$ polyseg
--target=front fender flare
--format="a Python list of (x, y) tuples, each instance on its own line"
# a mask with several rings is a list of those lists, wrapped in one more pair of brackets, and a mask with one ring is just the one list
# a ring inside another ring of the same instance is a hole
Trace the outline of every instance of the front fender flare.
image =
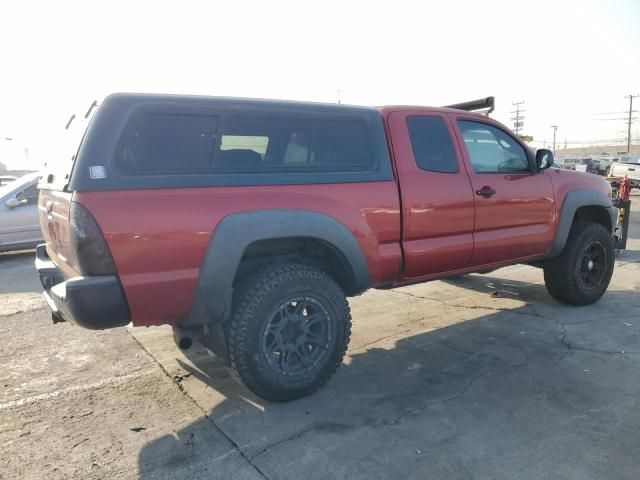
[(591, 206), (603, 207), (608, 211), (611, 222), (609, 231), (613, 232), (617, 222), (617, 209), (612, 205), (611, 200), (605, 195), (597, 190), (589, 189), (579, 189), (570, 191), (566, 195), (561, 210), (558, 221), (555, 238), (551, 249), (545, 258), (553, 258), (559, 255), (563, 250), (566, 242), (577, 210), (582, 207)]

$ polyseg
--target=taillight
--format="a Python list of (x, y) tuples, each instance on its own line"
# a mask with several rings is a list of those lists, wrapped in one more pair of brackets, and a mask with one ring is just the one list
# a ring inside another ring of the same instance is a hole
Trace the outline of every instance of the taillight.
[(86, 208), (76, 202), (72, 202), (70, 210), (70, 240), (73, 251), (76, 257), (77, 265), (79, 272), (83, 275), (111, 275), (116, 274), (116, 269), (108, 247), (101, 230), (93, 217)]

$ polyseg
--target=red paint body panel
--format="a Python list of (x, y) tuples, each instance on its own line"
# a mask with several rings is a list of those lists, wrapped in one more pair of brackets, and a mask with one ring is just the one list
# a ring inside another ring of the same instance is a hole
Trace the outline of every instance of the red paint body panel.
[(324, 213), (338, 220), (351, 230), (363, 251), (373, 285), (392, 282), (398, 277), (401, 262), (400, 235), (400, 213), (397, 187), (395, 181), (349, 184), (230, 187), (81, 192), (73, 199), (88, 208), (100, 226), (110, 249), (130, 307), (132, 321), (135, 325), (174, 324), (186, 319), (192, 305), (200, 267), (207, 245), (216, 226), (221, 219), (232, 213), (262, 209), (300, 209)]
[(441, 117), (448, 124), (447, 116), (439, 112), (421, 109), (392, 112), (387, 117), (389, 135), (393, 143), (393, 157), (401, 187), (403, 214), (402, 222), (403, 230), (404, 268), (403, 276), (407, 279), (454, 270), (467, 266), (471, 258), (473, 250), (474, 200), (470, 182), (458, 150), (459, 173), (441, 173), (422, 170), (416, 165), (405, 118), (411, 115), (428, 115)]
[(603, 181), (599, 176), (590, 173), (559, 169), (549, 169), (547, 173), (553, 185), (557, 215), (559, 215), (567, 193), (573, 190), (584, 189), (590, 189), (598, 191), (609, 197), (611, 193), (610, 188), (607, 183)]
[(70, 227), (69, 218), (72, 195), (71, 193), (42, 189), (39, 194), (38, 211), (40, 227), (43, 233), (43, 237), (47, 245), (47, 250), (49, 255), (64, 275), (70, 277), (78, 274), (75, 263), (75, 255), (70, 243)]
[(472, 187), (474, 192), (485, 187), (492, 187), (497, 193), (488, 198), (474, 194), (475, 204), (474, 250), (470, 266), (479, 266), (494, 262), (501, 262), (519, 258), (544, 255), (551, 247), (555, 234), (556, 214), (553, 188), (548, 171), (512, 174), (492, 173), (476, 173), (473, 169), (462, 135), (456, 121), (465, 119), (488, 124), (507, 131), (500, 123), (485, 117), (457, 113), (449, 115)]
[(470, 265), (482, 265), (486, 263), (534, 255), (543, 255), (551, 246), (555, 232), (556, 214), (554, 206), (553, 189), (546, 171), (539, 174), (511, 175), (488, 174), (471, 176), (474, 189), (480, 189), (486, 186), (492, 187), (498, 192), (490, 198), (476, 197), (476, 218), (474, 236), (474, 252)]

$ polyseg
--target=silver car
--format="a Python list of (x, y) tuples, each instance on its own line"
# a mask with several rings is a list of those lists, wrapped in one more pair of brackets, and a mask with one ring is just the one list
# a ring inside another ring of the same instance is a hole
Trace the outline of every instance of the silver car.
[(0, 187), (0, 252), (5, 251), (33, 248), (38, 244), (42, 243), (43, 239), (38, 220), (38, 192), (37, 188), (39, 173), (31, 173), (19, 178), (12, 182)]

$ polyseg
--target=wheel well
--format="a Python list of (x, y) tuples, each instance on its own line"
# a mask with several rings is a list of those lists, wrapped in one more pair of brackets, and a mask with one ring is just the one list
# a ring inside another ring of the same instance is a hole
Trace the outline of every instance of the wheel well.
[(234, 279), (234, 285), (249, 274), (264, 266), (280, 262), (291, 261), (308, 265), (321, 269), (330, 275), (342, 288), (347, 295), (354, 294), (356, 281), (354, 272), (345, 256), (333, 245), (315, 238), (303, 237), (287, 237), (261, 240), (251, 243), (244, 252)]
[(600, 206), (584, 206), (577, 209), (574, 216), (574, 221), (583, 221), (597, 223), (603, 225), (610, 233), (612, 230), (611, 219), (605, 208)]

